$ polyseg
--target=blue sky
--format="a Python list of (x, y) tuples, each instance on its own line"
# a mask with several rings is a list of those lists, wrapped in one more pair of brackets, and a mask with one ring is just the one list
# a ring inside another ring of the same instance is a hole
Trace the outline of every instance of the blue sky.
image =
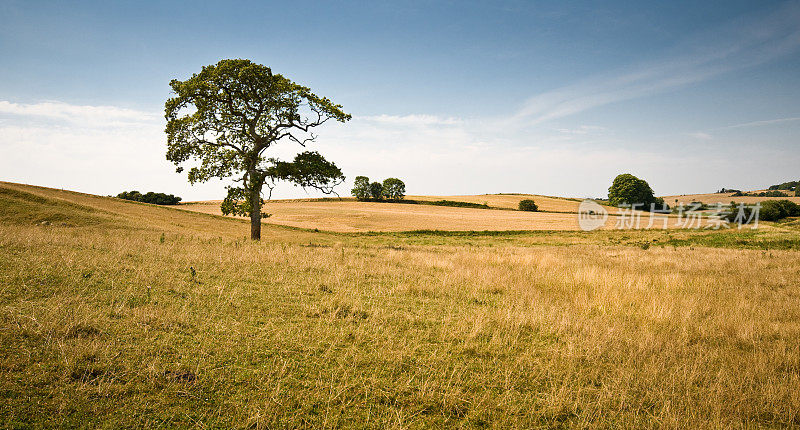
[[(170, 78), (185, 79), (202, 67), (224, 58), (250, 58), (342, 104), (355, 117), (351, 123), (324, 128), (315, 148), (340, 165), (349, 179), (362, 174), (378, 180), (392, 175), (404, 179), (411, 194), (459, 194), (521, 192), (573, 196), (604, 196), (615, 174), (630, 172), (648, 180), (659, 195), (708, 192), (724, 187), (752, 189), (800, 177), (800, 2), (737, 1), (713, 2), (380, 2), (317, 3), (263, 2), (77, 2), (1, 1), (0, 16), (0, 179), (105, 194), (131, 189), (165, 191), (193, 199), (221, 198), (224, 181), (191, 187), (164, 158), (163, 108)], [(286, 186), (276, 189), (276, 197), (305, 196), (305, 191)], [(287, 144), (277, 152), (288, 158), (296, 149)], [(348, 183), (339, 192), (348, 195)]]

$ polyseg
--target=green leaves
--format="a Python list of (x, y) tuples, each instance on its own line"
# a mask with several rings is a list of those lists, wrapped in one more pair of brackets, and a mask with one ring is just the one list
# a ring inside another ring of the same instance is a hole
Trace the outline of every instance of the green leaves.
[(391, 200), (402, 200), (405, 196), (405, 185), (403, 181), (397, 178), (388, 178), (383, 181), (382, 185), (383, 193), (384, 197)]
[(166, 157), (182, 170), (181, 163), (195, 162), (188, 172), (189, 182), (204, 182), (214, 178), (238, 177), (242, 186), (230, 188), (224, 204), (223, 213), (242, 214), (257, 206), (258, 202), (241, 203), (260, 195), (264, 182), (288, 181), (304, 187), (312, 187), (327, 193), (333, 193), (333, 187), (341, 183), (344, 177), (339, 169), (316, 152), (302, 152), (290, 163), (264, 157), (262, 152), (281, 141), (294, 142), (304, 146), (316, 139), (312, 129), (332, 119), (343, 123), (352, 118), (330, 99), (316, 95), (308, 88), (297, 84), (279, 74), (274, 74), (270, 68), (244, 59), (230, 59), (203, 67), (201, 72), (184, 81), (174, 79), (169, 84), (175, 96), (165, 102), (167, 145)]
[(634, 204), (641, 204), (637, 209), (644, 210), (650, 210), (651, 204), (663, 205), (663, 199), (656, 199), (654, 195), (653, 191), (647, 182), (631, 174), (621, 174), (616, 177), (608, 193), (610, 204), (616, 206), (623, 204), (633, 205)]
[(369, 199), (371, 195), (370, 192), (370, 185), (369, 178), (365, 176), (357, 176), (354, 181), (354, 186), (352, 190), (351, 189), (351, 194), (358, 200), (364, 201)]

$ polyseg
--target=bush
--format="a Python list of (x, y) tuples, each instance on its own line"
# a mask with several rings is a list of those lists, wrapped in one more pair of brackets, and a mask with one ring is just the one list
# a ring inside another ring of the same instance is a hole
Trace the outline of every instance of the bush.
[(383, 186), (381, 183), (377, 182), (371, 182), (373, 183), (369, 184), (369, 189), (370, 197), (375, 200), (381, 200), (383, 197)]
[(181, 198), (170, 194), (150, 192), (143, 194), (135, 190), (133, 191), (120, 193), (117, 197), (121, 199), (153, 204), (162, 205), (176, 205), (183, 199)]
[(395, 178), (388, 178), (383, 181), (382, 187), (383, 191), (383, 195), (388, 199), (393, 200), (402, 200), (405, 196), (405, 185), (403, 181), (399, 179)]
[(524, 199), (519, 202), (518, 206), (518, 210), (523, 211), (531, 211), (533, 212), (538, 211), (538, 207), (535, 203), (534, 200), (528, 199)]
[(759, 215), (759, 220), (770, 221), (777, 221), (784, 218), (791, 217), (800, 216), (800, 205), (797, 204), (788, 200), (768, 200), (761, 203), (761, 207)]
[(351, 191), (351, 194), (358, 200), (363, 201), (367, 200), (371, 197), (370, 190), (370, 185), (369, 178), (365, 176), (356, 176), (354, 183), (354, 187)]

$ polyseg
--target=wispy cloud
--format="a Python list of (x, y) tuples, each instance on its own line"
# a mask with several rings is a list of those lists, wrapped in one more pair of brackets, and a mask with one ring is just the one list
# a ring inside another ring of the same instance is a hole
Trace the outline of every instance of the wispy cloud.
[(787, 118), (783, 118), (767, 120), (754, 121), (745, 123), (737, 124), (719, 128), (719, 130), (726, 129), (730, 129), (752, 127), (765, 126), (786, 123), (791, 122), (800, 121), (800, 117), (791, 117)]
[(464, 121), (458, 118), (450, 117), (445, 118), (432, 115), (403, 115), (405, 116), (388, 115), (382, 114), (384, 115), (372, 116), (366, 116), (356, 117), (356, 120), (372, 122), (377, 123), (397, 125), (453, 125), (460, 124)]
[(704, 140), (710, 140), (714, 138), (711, 134), (703, 132), (694, 132), (692, 133), (688, 133), (689, 136), (697, 139)]
[(606, 127), (585, 125), (581, 125), (576, 128), (561, 128), (556, 130), (560, 133), (570, 135), (586, 135), (596, 133), (601, 133), (607, 130)]
[(674, 54), (664, 56), (658, 60), (633, 65), (629, 68), (591, 78), (581, 82), (531, 97), (508, 122), (508, 125), (526, 126), (575, 114), (597, 107), (654, 94), (687, 85), (704, 81), (724, 73), (762, 64), (796, 51), (800, 48), (800, 2), (790, 2), (767, 15), (752, 19), (748, 23), (737, 22), (705, 32), (676, 47)]
[(0, 101), (0, 115), (21, 117), (32, 120), (62, 121), (84, 126), (110, 126), (139, 125), (145, 123), (151, 123), (159, 118), (155, 113), (110, 106), (75, 105), (56, 101), (52, 101), (30, 104), (15, 103), (8, 101)]

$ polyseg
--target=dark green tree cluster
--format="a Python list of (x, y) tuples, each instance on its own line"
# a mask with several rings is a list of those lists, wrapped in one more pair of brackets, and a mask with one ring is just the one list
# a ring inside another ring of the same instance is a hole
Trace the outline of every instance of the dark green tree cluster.
[(774, 190), (797, 191), (797, 188), (799, 184), (800, 186), (800, 181), (789, 181), (787, 182), (771, 186), (770, 185), (769, 190)]
[(118, 198), (127, 200), (140, 202), (161, 205), (176, 205), (183, 199), (171, 194), (148, 192), (144, 194), (134, 190), (135, 191), (125, 191), (117, 195)]
[(350, 193), (360, 201), (375, 201), (388, 200), (393, 201), (405, 199), (405, 185), (403, 181), (397, 178), (386, 178), (383, 183), (377, 182), (370, 182), (369, 178), (365, 176), (357, 176), (354, 182), (354, 186)]
[(767, 190), (769, 191), (759, 193), (753, 192), (746, 192), (744, 193), (740, 191), (733, 194), (732, 197), (739, 197), (743, 196), (754, 197), (788, 197), (789, 195), (781, 191), (775, 190)]
[(283, 181), (317, 189), (327, 194), (334, 193), (334, 187), (342, 183), (345, 177), (335, 164), (326, 160), (317, 152), (302, 152), (290, 162), (266, 157), (263, 152), (281, 142), (293, 142), (304, 147), (315, 140), (312, 130), (330, 120), (345, 122), (352, 118), (340, 106), (262, 65), (241, 59), (234, 59), (203, 67), (199, 73), (184, 81), (172, 80), (170, 86), (174, 94), (165, 104), (166, 131), (168, 139), (167, 158), (177, 166), (189, 161), (196, 161), (187, 174), (191, 183), (208, 181), (213, 178), (233, 178), (237, 184), (228, 187), (228, 193), (221, 207), (223, 213), (249, 216), (251, 220), (251, 239), (260, 239), (261, 225), (262, 189), (266, 186), (271, 191), (277, 182)]
[(631, 174), (621, 174), (615, 178), (609, 190), (609, 203), (614, 206), (625, 205), (636, 205), (637, 209), (648, 211), (653, 210), (667, 210), (668, 207), (662, 198), (655, 197), (652, 189), (646, 181), (638, 178)]
[(789, 217), (795, 217), (800, 216), (800, 205), (788, 200), (768, 200), (761, 203), (759, 218), (760, 220), (769, 221), (777, 221)]
[(534, 201), (535, 200), (529, 199), (524, 199), (519, 202), (518, 206), (518, 210), (523, 211), (534, 211), (532, 212), (538, 211), (538, 207)]

